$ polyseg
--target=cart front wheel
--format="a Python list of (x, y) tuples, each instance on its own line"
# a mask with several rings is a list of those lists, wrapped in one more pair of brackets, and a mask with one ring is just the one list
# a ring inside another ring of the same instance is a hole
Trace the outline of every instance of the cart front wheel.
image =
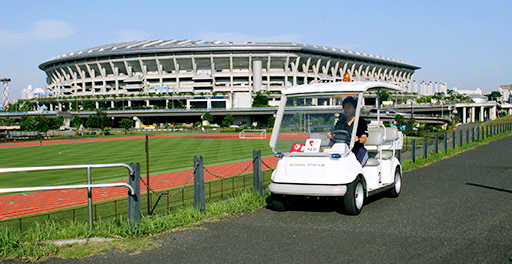
[(347, 192), (343, 198), (345, 210), (348, 214), (353, 215), (358, 215), (361, 211), (363, 206), (365, 193), (364, 195), (364, 188), (360, 178), (357, 178), (356, 180), (347, 186)]
[(398, 197), (401, 191), (402, 179), (400, 172), (397, 167), (397, 169), (395, 172), (394, 187), (389, 191), (388, 196), (392, 198), (394, 198)]

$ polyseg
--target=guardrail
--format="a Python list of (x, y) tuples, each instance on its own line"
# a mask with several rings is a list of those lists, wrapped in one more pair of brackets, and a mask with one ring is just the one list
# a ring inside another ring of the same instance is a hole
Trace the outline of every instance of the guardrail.
[[(56, 170), (77, 169), (81, 169), (85, 168), (87, 171), (87, 184), (70, 185), (50, 186), (27, 187), (13, 188), (0, 188), (0, 193), (12, 193), (51, 190), (74, 189), (87, 189), (89, 216), (89, 221), (90, 229), (93, 229), (92, 206), (92, 188), (117, 187), (126, 187), (130, 190), (128, 197), (128, 208), (127, 217), (130, 224), (134, 223), (139, 224), (140, 222), (140, 164), (110, 163), (105, 164), (92, 164), (72, 165), (50, 166), (27, 167), (7, 168), (0, 168), (0, 173), (18, 172), (37, 171)], [(111, 183), (91, 184), (91, 168), (109, 168), (111, 167), (124, 167), (128, 169), (129, 173), (129, 183)]]

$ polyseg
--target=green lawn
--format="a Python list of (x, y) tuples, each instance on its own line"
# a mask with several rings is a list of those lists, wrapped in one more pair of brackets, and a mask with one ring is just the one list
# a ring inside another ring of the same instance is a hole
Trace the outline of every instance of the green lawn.
[[(0, 149), (0, 156), (2, 160), (0, 168), (81, 164), (112, 163), (141, 163), (141, 176), (146, 176), (146, 164), (145, 139), (125, 139), (118, 140), (77, 143), (6, 148)], [(150, 174), (156, 174), (193, 168), (193, 156), (203, 156), (205, 166), (252, 159), (252, 150), (261, 150), (264, 157), (272, 155), (272, 151), (268, 145), (268, 140), (211, 139), (198, 139), (190, 137), (149, 138), (149, 154)], [(0, 174), (0, 188), (22, 187), (65, 184), (81, 184), (86, 183), (86, 172), (84, 168), (77, 170), (46, 171), (32, 172), (8, 173)], [(129, 178), (126, 168), (112, 168), (106, 169), (94, 168), (91, 173), (93, 182), (104, 182)]]

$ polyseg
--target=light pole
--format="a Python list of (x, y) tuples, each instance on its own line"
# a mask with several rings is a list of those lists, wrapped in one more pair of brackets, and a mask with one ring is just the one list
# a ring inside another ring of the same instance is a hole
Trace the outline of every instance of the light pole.
[(4, 97), (3, 106), (3, 110), (6, 110), (8, 106), (8, 94), (9, 96), (8, 87), (8, 82), (12, 81), (11, 80), (10, 78), (2, 78), (4, 79), (0, 79), (1, 82), (3, 82), (3, 99)]

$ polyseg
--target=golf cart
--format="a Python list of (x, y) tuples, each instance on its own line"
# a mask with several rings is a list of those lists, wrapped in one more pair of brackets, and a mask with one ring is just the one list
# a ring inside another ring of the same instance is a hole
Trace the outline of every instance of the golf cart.
[[(377, 95), (377, 106), (380, 91), (401, 91), (400, 87), (392, 84), (380, 82), (336, 82), (332, 83), (322, 83), (294, 86), (283, 91), (270, 142), (274, 155), (280, 158), (271, 178), (273, 182), (268, 186), (274, 208), (278, 210), (286, 210), (291, 201), (299, 197), (335, 197), (346, 213), (356, 215), (360, 213), (366, 197), (386, 191), (389, 197), (398, 197), (400, 193), (402, 168), (399, 160), (395, 157), (396, 151), (402, 148), (402, 134), (394, 127), (385, 127), (380, 120), (379, 111), (377, 111), (377, 120), (368, 125), (368, 138), (364, 145), (369, 153), (369, 158), (364, 168), (351, 150), (354, 146), (358, 122), (363, 104), (363, 95)], [(334, 130), (336, 121), (343, 117), (343, 101), (348, 95), (357, 100), (354, 125), (351, 131)], [(328, 138), (327, 132), (333, 133), (334, 137)]]

